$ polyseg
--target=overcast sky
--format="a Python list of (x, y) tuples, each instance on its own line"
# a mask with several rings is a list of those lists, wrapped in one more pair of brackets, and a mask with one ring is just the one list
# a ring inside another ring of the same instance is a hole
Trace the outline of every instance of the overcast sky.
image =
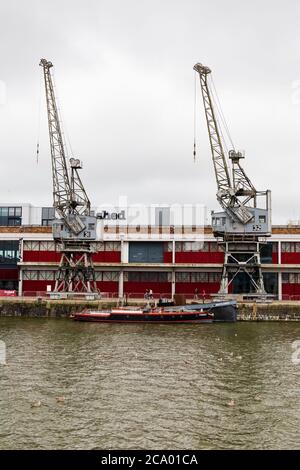
[[(1, 170), (0, 201), (7, 203), (30, 202), (35, 205), (52, 205), (52, 188), (45, 97), (39, 60), (43, 57), (52, 61), (64, 128), (68, 135), (74, 155), (84, 161), (82, 176), (93, 205), (117, 202), (120, 195), (127, 195), (130, 203), (203, 203), (210, 209), (219, 209), (215, 196), (216, 190), (202, 103), (198, 92), (197, 119), (198, 161), (193, 163), (194, 63), (201, 62), (210, 67), (226, 119), (236, 147), (246, 151), (244, 167), (258, 190), (272, 189), (273, 223), (285, 223), (291, 219), (300, 219), (300, 5), (297, 0), (273, 1), (199, 0), (0, 0), (0, 146)], [(36, 163), (36, 143), (40, 140), (40, 162)]]

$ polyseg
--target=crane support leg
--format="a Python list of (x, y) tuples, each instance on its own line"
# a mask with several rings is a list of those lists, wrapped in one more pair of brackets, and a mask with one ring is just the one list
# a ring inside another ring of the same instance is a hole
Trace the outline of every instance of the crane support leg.
[(83, 251), (83, 248), (79, 248), (75, 249), (74, 246), (68, 248), (65, 244), (61, 249), (61, 257), (56, 277), (55, 289), (54, 290), (53, 295), (59, 297), (59, 294), (65, 294), (70, 297), (75, 296), (78, 294), (84, 294), (89, 297), (98, 298), (100, 297), (100, 292), (96, 284), (95, 271), (92, 258), (92, 252), (87, 250)]
[(242, 272), (249, 280), (250, 288), (250, 292), (259, 296), (266, 294), (262, 272), (260, 250), (261, 243), (257, 240), (239, 239), (225, 239), (221, 242), (224, 252), (224, 262), (222, 272), (219, 294), (228, 294), (229, 287), (237, 276)]

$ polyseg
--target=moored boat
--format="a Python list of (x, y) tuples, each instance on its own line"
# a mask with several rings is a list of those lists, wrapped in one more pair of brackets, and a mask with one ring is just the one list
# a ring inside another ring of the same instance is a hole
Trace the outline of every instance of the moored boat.
[(91, 322), (114, 323), (194, 323), (212, 323), (214, 319), (214, 314), (208, 310), (204, 311), (200, 309), (195, 310), (182, 308), (168, 309), (168, 310), (161, 308), (147, 308), (143, 309), (137, 308), (126, 308), (124, 307), (105, 311), (99, 310), (86, 310), (69, 315), (73, 320)]
[[(199, 303), (195, 304), (185, 305), (185, 310), (191, 310), (195, 311), (200, 310), (204, 312), (209, 311), (214, 315), (214, 322), (237, 322), (238, 305), (236, 300), (225, 300), (223, 301), (218, 301), (206, 303)], [(182, 308), (180, 307), (172, 307), (175, 308)], [(168, 310), (168, 308), (165, 309)]]

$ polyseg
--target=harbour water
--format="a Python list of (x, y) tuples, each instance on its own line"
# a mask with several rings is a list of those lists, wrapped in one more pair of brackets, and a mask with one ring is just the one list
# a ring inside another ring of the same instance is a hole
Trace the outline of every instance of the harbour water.
[[(78, 323), (65, 319), (0, 318), (0, 340), (5, 341), (7, 365), (0, 365), (0, 449), (300, 449), (300, 364), (292, 346), (293, 342), (300, 339), (300, 324), (291, 322), (215, 324), (201, 325), (131, 325)], [(59, 402), (56, 397), (64, 397)]]

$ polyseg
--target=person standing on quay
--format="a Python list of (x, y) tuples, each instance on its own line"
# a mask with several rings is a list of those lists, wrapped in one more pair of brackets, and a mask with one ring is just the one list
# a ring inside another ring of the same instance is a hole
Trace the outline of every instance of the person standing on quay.
[(194, 300), (198, 300), (198, 295), (199, 291), (197, 287), (196, 286), (194, 293)]

